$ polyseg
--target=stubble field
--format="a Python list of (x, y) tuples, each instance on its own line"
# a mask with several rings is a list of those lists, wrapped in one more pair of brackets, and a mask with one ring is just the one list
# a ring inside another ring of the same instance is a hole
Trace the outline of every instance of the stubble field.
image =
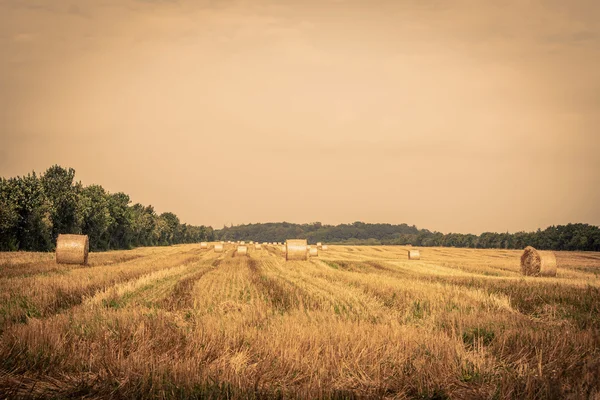
[(220, 254), (195, 244), (90, 254), (90, 263), (87, 267), (56, 265), (53, 253), (0, 253), (0, 392), (4, 397), (169, 398), (411, 398), (432, 399), (455, 398), (600, 398), (600, 253), (557, 252), (558, 274), (556, 278), (521, 277), (519, 265), (521, 251), (421, 248), (421, 261), (407, 260), (407, 248), (399, 246), (333, 246), (308, 261), (287, 261), (279, 248), (265, 245), (261, 251), (250, 247), (248, 256), (237, 256), (231, 244)]

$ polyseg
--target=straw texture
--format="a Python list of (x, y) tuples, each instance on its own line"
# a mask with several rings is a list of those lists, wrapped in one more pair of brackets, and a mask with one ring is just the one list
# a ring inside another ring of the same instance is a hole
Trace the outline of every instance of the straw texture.
[(88, 263), (89, 243), (88, 235), (59, 234), (56, 246), (56, 262), (59, 264), (80, 264), (85, 265)]
[(550, 251), (539, 251), (529, 245), (524, 250), (524, 251), (521, 257), (521, 270), (524, 276), (556, 276), (557, 270), (557, 261), (554, 253)]
[(286, 241), (286, 260), (307, 260), (308, 256), (307, 251), (307, 239), (290, 239)]

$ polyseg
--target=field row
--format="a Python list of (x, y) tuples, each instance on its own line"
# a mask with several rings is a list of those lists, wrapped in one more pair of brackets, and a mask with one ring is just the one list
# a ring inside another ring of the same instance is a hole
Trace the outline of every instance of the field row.
[(65, 396), (74, 394), (165, 397), (212, 396), (248, 397), (252, 396), (345, 397), (350, 396), (499, 398), (592, 396), (598, 393), (600, 342), (600, 255), (558, 253), (559, 272), (556, 278), (533, 278), (519, 276), (519, 252), (426, 248), (420, 261), (407, 260), (405, 247), (330, 246), (330, 250), (306, 261), (286, 261), (279, 248), (267, 246), (262, 250), (250, 249), (248, 256), (238, 256), (230, 245), (223, 254), (187, 245), (90, 255), (89, 267), (58, 267), (46, 254), (32, 254), (4, 259), (0, 272), (0, 318), (2, 330), (0, 390)]

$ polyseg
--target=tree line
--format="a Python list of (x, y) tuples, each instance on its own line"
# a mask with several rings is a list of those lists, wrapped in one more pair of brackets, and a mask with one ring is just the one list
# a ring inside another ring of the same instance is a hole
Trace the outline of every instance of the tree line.
[(80, 182), (75, 182), (75, 170), (55, 165), (39, 176), (34, 172), (22, 177), (10, 178), (0, 178), (0, 251), (22, 250), (35, 251), (53, 251), (58, 233), (88, 234), (92, 251), (185, 243), (215, 240), (254, 240), (260, 242), (282, 242), (289, 238), (305, 238), (311, 243), (322, 242), (334, 244), (401, 245), (520, 249), (530, 245), (539, 249), (600, 251), (600, 227), (581, 223), (553, 226), (533, 232), (501, 233), (487, 232), (480, 235), (434, 232), (405, 224), (374, 224), (355, 222), (351, 224), (325, 225), (318, 222), (308, 224), (280, 223), (262, 223), (233, 226), (213, 231), (212, 227), (182, 224), (174, 213), (168, 212), (157, 214), (152, 206), (147, 206), (137, 203), (132, 205), (129, 196), (124, 193), (109, 193), (100, 185), (83, 186)]
[(110, 193), (99, 185), (84, 186), (79, 182), (75, 182), (75, 170), (55, 165), (39, 176), (34, 172), (22, 177), (10, 178), (0, 178), (0, 251), (22, 250), (33, 251), (50, 251), (54, 249), (58, 234), (62, 233), (85, 234), (89, 236), (90, 250), (96, 251), (115, 249), (126, 249), (141, 246), (169, 245), (183, 243), (192, 243), (213, 239), (213, 231), (211, 227), (182, 224), (174, 213), (168, 212), (157, 214), (152, 206), (145, 206), (138, 203), (130, 205), (131, 201), (128, 195), (122, 192)]
[(373, 224), (358, 222), (352, 224), (324, 225), (318, 222), (309, 224), (296, 224), (283, 222), (279, 223), (250, 224), (227, 227), (215, 231), (215, 237), (219, 240), (253, 240), (261, 242), (282, 242), (289, 238), (306, 238), (310, 243), (323, 242), (332, 244), (403, 245), (409, 244), (420, 246), (441, 246), (446, 247), (522, 249), (529, 245), (544, 250), (565, 250), (600, 251), (600, 227), (582, 223), (553, 226), (533, 232), (501, 233), (485, 232), (480, 235), (453, 233), (444, 234), (403, 224), (396, 225), (388, 224)]

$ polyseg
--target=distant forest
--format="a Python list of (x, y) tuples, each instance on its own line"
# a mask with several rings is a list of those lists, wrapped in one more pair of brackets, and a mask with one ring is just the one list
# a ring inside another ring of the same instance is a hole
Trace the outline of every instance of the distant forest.
[(487, 232), (480, 235), (433, 232), (404, 224), (397, 225), (387, 224), (373, 224), (358, 222), (352, 224), (324, 225), (318, 222), (309, 224), (282, 223), (251, 224), (228, 227), (215, 231), (215, 237), (220, 240), (253, 240), (261, 242), (281, 242), (288, 238), (306, 238), (309, 243), (323, 242), (333, 244), (372, 245), (405, 245), (480, 248), (522, 249), (528, 245), (547, 250), (573, 250), (600, 251), (600, 227), (586, 224), (573, 224), (554, 226), (534, 232), (500, 233)]
[(0, 251), (26, 250), (31, 251), (53, 251), (59, 233), (88, 234), (90, 242), (90, 250), (127, 249), (140, 246), (168, 245), (182, 243), (191, 243), (213, 239), (213, 231), (211, 227), (182, 224), (174, 213), (168, 212), (157, 214), (152, 207), (137, 203), (132, 206), (129, 196), (124, 193), (109, 193), (102, 186), (96, 185), (84, 186), (79, 182), (75, 182), (75, 169), (68, 169), (55, 165), (39, 176), (34, 172), (26, 176), (7, 179), (0, 177)]
[(100, 185), (84, 186), (75, 180), (75, 170), (55, 165), (39, 176), (34, 172), (26, 176), (6, 179), (0, 177), (0, 251), (26, 250), (31, 251), (53, 251), (58, 233), (77, 233), (90, 235), (90, 250), (127, 249), (140, 246), (153, 246), (216, 240), (252, 240), (260, 242), (282, 242), (289, 238), (306, 238), (310, 243), (323, 242), (333, 244), (372, 245), (402, 245), (520, 249), (530, 245), (539, 249), (600, 251), (600, 229), (596, 226), (585, 224), (573, 224), (554, 226), (534, 232), (500, 233), (487, 232), (480, 235), (433, 232), (404, 224), (372, 224), (360, 222), (338, 225), (280, 223), (267, 223), (233, 226), (213, 231), (212, 227), (186, 225), (172, 212), (157, 214), (152, 207), (137, 203), (132, 205), (129, 196), (124, 193), (109, 193)]

